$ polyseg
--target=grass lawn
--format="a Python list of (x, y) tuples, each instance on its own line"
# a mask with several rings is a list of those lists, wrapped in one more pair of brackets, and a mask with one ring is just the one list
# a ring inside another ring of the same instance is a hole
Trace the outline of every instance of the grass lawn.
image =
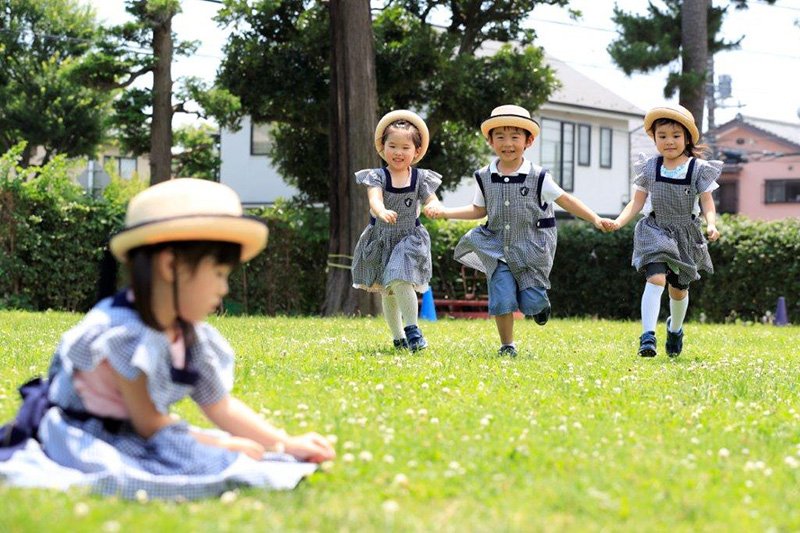
[[(418, 355), (393, 352), (385, 324), (379, 319), (257, 318), (212, 319), (238, 352), (236, 394), (290, 433), (312, 430), (336, 436), (338, 457), (326, 472), (315, 474), (293, 492), (235, 491), (218, 499), (186, 503), (128, 502), (85, 494), (0, 488), (0, 531), (119, 531), (216, 530), (241, 531), (563, 531), (602, 530), (663, 531), (797, 530), (800, 526), (800, 432), (799, 327), (688, 324), (684, 354), (672, 361), (663, 354), (664, 324), (657, 330), (660, 354), (652, 361), (636, 358), (639, 323), (583, 320), (553, 320), (542, 328), (529, 321), (515, 322), (520, 356), (514, 359), (496, 357), (497, 339), (493, 322), (442, 320), (421, 325), (432, 347)], [(0, 312), (0, 421), (11, 419), (18, 405), (16, 387), (33, 374), (44, 373), (60, 334), (81, 317), (72, 314)], [(189, 402), (179, 404), (179, 415), (202, 424), (200, 412)]]

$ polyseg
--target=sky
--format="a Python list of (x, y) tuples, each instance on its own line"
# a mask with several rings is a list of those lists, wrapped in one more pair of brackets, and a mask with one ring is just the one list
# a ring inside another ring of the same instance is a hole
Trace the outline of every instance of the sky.
[[(717, 76), (724, 74), (732, 77), (732, 97), (721, 102), (716, 114), (716, 125), (732, 119), (738, 114), (800, 124), (800, 92), (797, 88), (800, 67), (800, 0), (779, 0), (772, 6), (754, 0), (750, 0), (750, 9), (741, 11), (730, 9), (723, 23), (722, 34), (728, 41), (744, 37), (738, 50), (715, 54), (715, 71)], [(566, 9), (542, 5), (535, 8), (526, 24), (537, 31), (536, 44), (543, 47), (548, 54), (566, 63), (643, 110), (664, 103), (663, 89), (668, 72), (667, 68), (645, 74), (626, 75), (613, 64), (605, 49), (617, 35), (611, 20), (613, 6), (617, 4), (626, 12), (643, 13), (648, 3), (643, 0), (571, 0), (570, 7), (582, 11), (583, 17), (576, 21), (571, 19)], [(174, 18), (173, 27), (181, 40), (199, 40), (201, 46), (192, 57), (178, 58), (173, 67), (173, 78), (191, 75), (212, 81), (222, 58), (227, 32), (212, 20), (221, 5), (205, 0), (182, 0), (183, 12)], [(100, 20), (109, 24), (117, 24), (127, 19), (123, 0), (83, 0), (94, 7)], [(713, 0), (715, 5), (727, 5), (727, 0)], [(660, 0), (651, 0), (658, 6)]]

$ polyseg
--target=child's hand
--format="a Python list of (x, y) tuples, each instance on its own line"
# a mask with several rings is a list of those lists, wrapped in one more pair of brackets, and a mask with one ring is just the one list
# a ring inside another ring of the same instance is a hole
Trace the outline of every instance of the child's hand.
[(617, 231), (620, 227), (619, 223), (616, 220), (612, 220), (604, 217), (601, 221), (604, 229), (604, 231), (608, 232)]
[(285, 442), (285, 451), (290, 454), (301, 460), (317, 463), (333, 459), (336, 454), (334, 449), (330, 442), (323, 436), (313, 432), (301, 435), (288, 437)]
[(609, 219), (603, 218), (596, 216), (593, 221), (593, 225), (598, 229), (604, 232), (610, 231), (607, 225), (611, 222)]
[(257, 460), (261, 460), (265, 451), (265, 447), (253, 440), (242, 437), (231, 436), (221, 439), (220, 444), (223, 447), (232, 451), (243, 453), (252, 458)]
[(444, 218), (444, 213), (443, 206), (440, 204), (430, 204), (424, 208), (424, 214), (429, 218), (433, 219)]
[(389, 224), (396, 224), (398, 215), (394, 210), (388, 210), (384, 209), (381, 213), (378, 214), (378, 218), (385, 222)]
[(711, 224), (707, 226), (707, 232), (708, 240), (712, 242), (717, 240), (720, 236), (720, 232), (717, 229), (715, 225)]

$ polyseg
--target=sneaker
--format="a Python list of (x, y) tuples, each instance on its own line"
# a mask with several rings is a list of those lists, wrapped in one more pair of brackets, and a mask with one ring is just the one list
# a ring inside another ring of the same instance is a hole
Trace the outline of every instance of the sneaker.
[(404, 338), (400, 339), (395, 339), (393, 340), (394, 348), (398, 350), (405, 350), (409, 349), (408, 341)]
[(677, 332), (670, 331), (671, 317), (669, 317), (666, 322), (667, 328), (666, 351), (669, 357), (676, 357), (681, 353), (684, 333), (682, 328)]
[(638, 351), (638, 355), (642, 357), (652, 357), (656, 356), (656, 350), (657, 342), (655, 334), (653, 331), (647, 331), (640, 336), (640, 346)]
[(417, 325), (411, 325), (404, 328), (409, 349), (413, 352), (424, 349), (429, 345), (423, 336), (421, 331)]
[(539, 325), (543, 326), (548, 322), (551, 312), (551, 307), (552, 306), (548, 305), (541, 311), (533, 316), (534, 321)]
[(502, 345), (498, 351), (498, 355), (504, 356), (517, 357), (518, 353), (514, 345)]

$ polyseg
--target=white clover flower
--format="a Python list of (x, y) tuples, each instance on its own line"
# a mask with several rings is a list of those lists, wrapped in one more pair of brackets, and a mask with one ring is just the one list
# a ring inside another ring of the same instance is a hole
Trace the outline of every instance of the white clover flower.
[(437, 417), (433, 417), (428, 421), (432, 424), (439, 424), (439, 419)]
[(726, 448), (722, 447), (724, 448), (720, 448), (718, 452), (718, 456), (721, 458), (728, 458), (730, 455), (730, 451)]
[(388, 464), (392, 464), (395, 463), (395, 458), (391, 455), (388, 454), (383, 456), (383, 461)]
[(384, 385), (379, 383), (380, 384), (376, 384), (375, 389), (377, 391), (383, 391), (384, 389)]
[(238, 497), (236, 491), (225, 491), (220, 497), (220, 502), (224, 504), (231, 504), (236, 501)]
[(338, 440), (338, 436), (334, 434), (329, 434), (325, 436), (326, 440), (331, 444), (336, 444)]
[(423, 417), (428, 415), (428, 410), (424, 408), (420, 408), (422, 409), (418, 409), (417, 413), (418, 415)]
[(345, 441), (342, 446), (342, 448), (346, 450), (350, 450), (355, 448), (355, 443), (351, 441)]
[(342, 457), (342, 461), (348, 463), (350, 463), (354, 461), (355, 457), (352, 453), (345, 453)]
[(788, 456), (786, 457), (785, 457), (784, 461), (789, 468), (795, 469), (799, 467), (800, 466), (800, 462), (793, 456)]
[(406, 475), (402, 473), (399, 473), (395, 475), (395, 476), (392, 483), (397, 486), (404, 487), (408, 486), (409, 482), (409, 481)]
[(396, 513), (399, 509), (399, 505), (396, 501), (392, 500), (387, 500), (383, 502), (382, 507), (383, 511), (387, 513)]
[(373, 454), (371, 452), (364, 450), (359, 453), (359, 459), (366, 462), (371, 462), (373, 458)]
[(140, 503), (146, 503), (149, 499), (149, 498), (147, 491), (140, 489), (136, 491), (135, 495), (135, 499)]
[(88, 504), (84, 502), (80, 502), (75, 505), (73, 511), (76, 516), (81, 517), (88, 515), (90, 509)]
[(101, 529), (105, 532), (112, 533), (119, 531), (121, 528), (120, 522), (113, 520), (104, 523)]

